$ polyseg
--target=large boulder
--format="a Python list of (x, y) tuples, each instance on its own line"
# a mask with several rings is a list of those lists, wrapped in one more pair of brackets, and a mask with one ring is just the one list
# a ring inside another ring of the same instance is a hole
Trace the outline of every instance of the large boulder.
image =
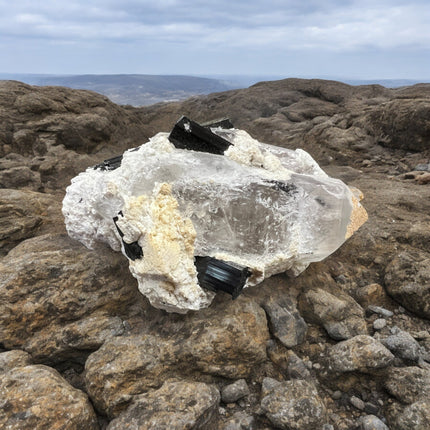
[(175, 381), (164, 382), (161, 388), (135, 397), (130, 407), (110, 423), (106, 430), (131, 430), (135, 429), (158, 430), (207, 430), (214, 427), (214, 420), (218, 412), (220, 394), (215, 386), (197, 382)]
[(42, 365), (30, 365), (23, 367), (16, 367), (0, 375), (0, 424), (0, 428), (12, 430), (43, 430), (48, 429), (53, 430), (57, 429), (80, 430), (99, 430), (95, 413), (85, 393), (74, 388), (65, 381), (56, 370)]
[(14, 248), (0, 262), (0, 337), (5, 347), (26, 349), (40, 362), (48, 363), (72, 357), (84, 357), (103, 343), (106, 338), (121, 334), (124, 328), (121, 318), (132, 305), (145, 302), (137, 290), (135, 282), (128, 271), (127, 262), (122, 255), (106, 249), (91, 251), (64, 235), (45, 235), (29, 239)]
[(0, 189), (0, 254), (8, 251), (14, 246), (25, 239), (48, 232), (64, 232), (63, 219), (61, 212), (61, 205), (56, 197), (46, 194), (26, 190), (4, 189)]
[(125, 407), (133, 395), (146, 392), (151, 389), (160, 387), (167, 379), (174, 377), (185, 377), (200, 378), (204, 375), (220, 376), (237, 379), (249, 376), (266, 360), (266, 345), (269, 335), (264, 311), (254, 303), (243, 296), (234, 301), (218, 301), (212, 307), (184, 317), (169, 315), (157, 321), (156, 328), (159, 334), (138, 334), (113, 338), (105, 343), (102, 347), (88, 357), (85, 367), (86, 371), (85, 376), (88, 393), (99, 410), (112, 417), (118, 415)]
[(304, 380), (292, 380), (277, 384), (266, 392), (261, 402), (261, 408), (265, 414), (276, 428), (288, 430), (299, 430), (303, 429), (314, 430), (321, 429), (326, 421), (326, 408), (315, 387), (312, 383)]

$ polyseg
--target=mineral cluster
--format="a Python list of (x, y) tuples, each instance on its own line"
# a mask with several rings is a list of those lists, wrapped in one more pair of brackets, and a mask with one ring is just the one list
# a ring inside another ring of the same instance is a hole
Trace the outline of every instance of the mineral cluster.
[(97, 241), (108, 243), (114, 250), (121, 250), (129, 260), (130, 271), (137, 280), (139, 289), (155, 307), (181, 313), (209, 306), (217, 290), (223, 290), (236, 297), (244, 287), (255, 285), (271, 275), (289, 270), (298, 275), (312, 262), (320, 261), (336, 250), (368, 217), (360, 202), (360, 192), (351, 189), (339, 180), (328, 177), (308, 153), (299, 149), (295, 151), (260, 143), (244, 131), (236, 129), (226, 120), (202, 126), (183, 116), (170, 133), (159, 133), (141, 146), (86, 170), (72, 180), (63, 202), (63, 211), (68, 234), (92, 249)]

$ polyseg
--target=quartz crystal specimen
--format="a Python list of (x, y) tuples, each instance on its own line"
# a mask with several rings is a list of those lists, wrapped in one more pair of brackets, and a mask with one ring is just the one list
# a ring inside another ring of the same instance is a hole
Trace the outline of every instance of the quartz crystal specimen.
[(266, 277), (289, 270), (298, 275), (312, 262), (320, 261), (336, 250), (367, 218), (366, 212), (359, 202), (359, 192), (351, 189), (339, 180), (328, 177), (308, 153), (299, 149), (295, 151), (260, 143), (244, 131), (232, 128), (226, 120), (203, 127), (183, 116), (170, 133), (159, 133), (141, 146), (86, 170), (72, 180), (63, 202), (63, 211), (68, 234), (92, 249), (97, 241), (105, 242), (115, 250), (121, 250), (129, 260), (130, 271), (137, 280), (139, 289), (155, 307), (181, 313), (209, 306), (217, 290), (227, 291), (235, 298), (243, 288), (260, 283)]

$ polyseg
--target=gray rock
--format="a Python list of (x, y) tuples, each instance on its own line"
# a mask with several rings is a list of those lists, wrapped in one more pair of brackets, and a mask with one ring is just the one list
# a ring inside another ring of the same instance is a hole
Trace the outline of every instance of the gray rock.
[(397, 328), (393, 328), (392, 330), (394, 334), (389, 336), (381, 341), (394, 355), (404, 360), (407, 360), (417, 362), (424, 352), (419, 343), (407, 332), (401, 330)]
[(376, 405), (372, 403), (366, 401), (364, 409), (366, 413), (371, 414), (369, 415), (374, 415), (378, 413), (380, 408)]
[(262, 394), (261, 392), (262, 397), (265, 397), (270, 391), (276, 387), (277, 387), (283, 383), (281, 382), (276, 380), (276, 379), (268, 377), (265, 377), (262, 382)]
[(297, 310), (293, 302), (287, 297), (279, 299), (274, 297), (271, 297), (262, 305), (269, 318), (269, 326), (272, 333), (282, 344), (288, 348), (298, 345), (304, 341), (307, 329), (307, 325)]
[(360, 410), (364, 410), (365, 406), (365, 403), (359, 398), (355, 396), (352, 396), (350, 399), (350, 403), (356, 408)]
[(394, 315), (393, 312), (382, 307), (374, 305), (369, 305), (367, 308), (367, 310), (371, 312), (379, 315), (384, 318), (390, 318)]
[(233, 403), (246, 396), (249, 394), (249, 389), (245, 379), (241, 379), (231, 384), (223, 387), (221, 391), (221, 398), (224, 403)]
[(0, 188), (7, 188), (11, 189), (16, 188), (25, 188), (36, 191), (40, 190), (41, 186), (41, 180), (39, 172), (35, 172), (30, 169), (30, 167), (21, 165), (21, 166), (12, 167), (8, 169), (0, 170)]
[(430, 400), (427, 398), (416, 402), (408, 406), (399, 414), (397, 416), (394, 423), (390, 423), (393, 429), (394, 430), (404, 430), (408, 429), (419, 430), (428, 430), (430, 427)]
[(333, 396), (331, 396), (333, 400), (339, 400), (342, 396), (342, 392), (338, 390), (337, 390), (331, 395)]
[(326, 421), (326, 408), (315, 387), (312, 383), (302, 380), (293, 380), (284, 382), (276, 386), (265, 395), (261, 402), (261, 407), (265, 414), (274, 426), (281, 429), (292, 430), (299, 430), (303, 429), (312, 430), (320, 430), (323, 425)]
[(0, 374), (0, 421), (0, 428), (12, 430), (59, 429), (82, 430), (80, 429), (98, 430), (97, 418), (86, 394), (68, 384), (56, 370), (42, 365), (32, 365), (23, 367), (17, 367), (4, 373)]
[(414, 250), (416, 251), (405, 251), (400, 254), (386, 267), (385, 280), (387, 291), (392, 297), (408, 310), (420, 316), (430, 319), (430, 254), (422, 251)]
[(373, 414), (361, 417), (358, 421), (359, 426), (359, 430), (389, 430), (389, 427), (382, 421), (377, 417)]
[(299, 357), (292, 351), (290, 352), (287, 369), (287, 374), (290, 379), (310, 379), (311, 375), (306, 365), (303, 360)]
[(342, 372), (355, 371), (366, 372), (373, 369), (377, 369), (387, 367), (394, 359), (393, 354), (381, 343), (369, 336), (360, 335), (334, 345), (330, 349), (328, 355), (329, 364), (332, 370), (336, 372)]
[(377, 318), (373, 323), (373, 328), (376, 330), (382, 330), (387, 324), (386, 320), (383, 318)]
[(0, 354), (0, 373), (8, 371), (16, 367), (21, 367), (26, 366), (32, 363), (31, 356), (27, 352), (19, 350), (13, 350), (1, 353)]
[(417, 171), (430, 171), (430, 163), (426, 164), (419, 164), (415, 166), (414, 170)]
[(391, 395), (397, 398), (400, 402), (408, 404), (415, 402), (421, 398), (430, 398), (430, 370), (412, 366), (414, 367), (388, 368), (384, 380), (384, 386)]
[(335, 295), (321, 288), (316, 288), (308, 291), (301, 295), (299, 299), (301, 314), (310, 322), (315, 323), (323, 326), (326, 330), (330, 337), (336, 340), (348, 339), (356, 335), (363, 334), (367, 334), (367, 326), (364, 317), (364, 312), (360, 305), (356, 302), (351, 297), (340, 291)]
[(107, 430), (122, 430), (128, 428), (132, 422), (135, 429), (140, 428), (150, 430), (170, 430), (197, 429), (207, 430), (217, 415), (220, 398), (220, 394), (214, 386), (196, 382), (175, 382), (165, 382), (161, 388), (135, 397), (132, 404), (120, 416), (109, 423)]
[(255, 420), (252, 416), (244, 412), (237, 412), (229, 419), (223, 423), (217, 428), (220, 430), (252, 430), (256, 429), (256, 425)]

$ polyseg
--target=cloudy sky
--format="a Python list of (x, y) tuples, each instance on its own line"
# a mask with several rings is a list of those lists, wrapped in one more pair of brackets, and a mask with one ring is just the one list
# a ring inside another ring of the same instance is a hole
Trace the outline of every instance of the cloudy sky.
[(184, 74), (198, 75), (235, 74), (315, 77), (343, 77), (364, 79), (383, 78), (430, 79), (430, 0), (422, 0), (186, 0), (42, 0), (0, 0), (0, 73), (51, 73), (55, 74), (114, 73)]

